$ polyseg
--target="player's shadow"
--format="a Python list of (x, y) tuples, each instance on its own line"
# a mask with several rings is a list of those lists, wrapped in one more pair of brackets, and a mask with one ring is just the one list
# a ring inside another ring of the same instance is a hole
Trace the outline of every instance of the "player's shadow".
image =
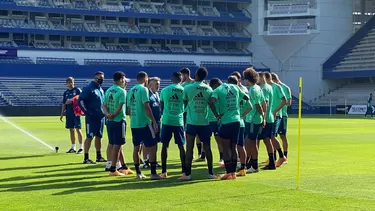
[(34, 155), (20, 156), (16, 156), (4, 157), (0, 157), (0, 161), (5, 160), (14, 160), (19, 159), (34, 158), (38, 158), (48, 156), (44, 154), (42, 155)]
[(61, 167), (65, 166), (78, 165), (83, 165), (80, 163), (67, 163), (65, 164), (59, 164), (51, 165), (35, 166), (15, 166), (11, 168), (1, 168), (0, 171), (9, 171), (26, 170), (39, 169), (46, 168)]
[[(87, 171), (69, 172), (64, 174), (42, 175), (23, 177), (14, 177), (3, 180), (2, 182), (17, 181), (32, 179), (41, 179), (50, 178), (52, 179), (29, 182), (21, 182), (6, 184), (0, 184), (1, 192), (23, 192), (43, 190), (55, 190), (64, 189), (64, 191), (55, 193), (52, 195), (62, 195), (80, 192), (89, 192), (106, 190), (141, 189), (147, 189), (171, 187), (205, 182), (210, 182), (213, 180), (207, 179), (208, 173), (206, 168), (193, 168), (192, 173), (193, 181), (178, 181), (177, 179), (181, 174), (181, 173), (173, 171), (169, 174), (169, 179), (152, 181), (148, 179), (144, 181), (136, 180), (134, 175), (128, 175), (124, 177), (119, 177), (115, 178), (106, 176), (106, 172), (102, 175), (88, 176), (93, 174), (93, 172)], [(83, 174), (88, 175), (81, 177), (71, 177)], [(171, 164), (171, 168), (178, 168), (172, 164)], [(149, 175), (148, 171), (143, 173)], [(60, 179), (55, 177), (66, 177)], [(94, 180), (99, 179), (101, 180)]]

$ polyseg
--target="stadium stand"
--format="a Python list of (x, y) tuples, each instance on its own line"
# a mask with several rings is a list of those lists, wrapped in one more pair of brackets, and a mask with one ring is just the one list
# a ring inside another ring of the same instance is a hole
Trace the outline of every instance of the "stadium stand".
[[(87, 51), (104, 51), (145, 52), (191, 54), (218, 54), (232, 52), (235, 48), (237, 53), (252, 55), (247, 51), (241, 51), (241, 44), (251, 42), (251, 35), (245, 28), (251, 21), (251, 15), (247, 10), (240, 8), (238, 3), (230, 3), (230, 8), (225, 8), (225, 4), (218, 7), (206, 6), (196, 6), (192, 4), (185, 4), (146, 2), (125, 2), (118, 0), (99, 2), (88, 0), (81, 1), (45, 0), (28, 1), (22, 0), (0, 0), (0, 33), (7, 37), (7, 40), (0, 40), (0, 46), (13, 47), (20, 49), (28, 48), (39, 49), (57, 49)], [(229, 42), (237, 42), (238, 46), (232, 46), (227, 50), (197, 50), (199, 40), (209, 40), (212, 46), (212, 41)], [(14, 40), (13, 33), (29, 33), (43, 35), (45, 39), (28, 40), (27, 36), (21, 39)], [(171, 44), (160, 44), (172, 40), (194, 40), (188, 50), (185, 46), (173, 46)], [(124, 37), (135, 39), (135, 42), (126, 41), (128, 47), (123, 47), (124, 42), (117, 39), (108, 42), (98, 37)], [(168, 19), (187, 20), (191, 22), (184, 25), (182, 20), (176, 25), (160, 19)], [(223, 27), (218, 30), (212, 27), (214, 22), (225, 24), (231, 22), (231, 27)], [(18, 11), (39, 12), (36, 17), (25, 13), (12, 13)], [(49, 34), (56, 34), (57, 30), (60, 38), (56, 40), (48, 39)], [(150, 44), (152, 39), (164, 39), (156, 46)], [(148, 41), (139, 49), (138, 39), (147, 39)], [(88, 37), (96, 37), (95, 43), (85, 43)], [(212, 23), (203, 25), (192, 22), (197, 20)], [(135, 23), (134, 18), (144, 17), (144, 20)], [(70, 40), (74, 36), (80, 36), (82, 40)], [(60, 18), (66, 13), (67, 19)], [(175, 49), (164, 50), (169, 47), (173, 47)], [(164, 37), (160, 35), (169, 35)]]
[(370, 93), (374, 92), (374, 84), (368, 83), (355, 83), (347, 85), (332, 91), (325, 95), (321, 97), (312, 104), (314, 105), (319, 106), (342, 105), (346, 105), (344, 104), (351, 105), (362, 104), (366, 104), (369, 94)]

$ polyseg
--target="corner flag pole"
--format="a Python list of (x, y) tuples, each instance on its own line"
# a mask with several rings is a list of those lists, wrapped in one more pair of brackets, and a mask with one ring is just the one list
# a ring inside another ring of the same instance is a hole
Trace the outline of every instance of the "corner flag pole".
[(299, 189), (300, 187), (300, 163), (301, 139), (301, 124), (302, 106), (302, 77), (300, 77), (299, 82), (299, 94), (298, 115), (298, 142), (297, 159), (297, 172), (296, 185), (296, 189)]

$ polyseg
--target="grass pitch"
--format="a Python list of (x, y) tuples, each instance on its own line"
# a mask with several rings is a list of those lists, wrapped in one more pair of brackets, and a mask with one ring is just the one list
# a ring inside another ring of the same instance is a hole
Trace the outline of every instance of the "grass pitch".
[[(301, 176), (301, 189), (296, 191), (297, 127), (297, 119), (289, 118), (289, 163), (274, 171), (264, 171), (232, 181), (214, 181), (205, 179), (207, 175), (205, 163), (193, 163), (193, 180), (189, 182), (176, 181), (180, 171), (177, 147), (171, 144), (169, 155), (169, 179), (158, 181), (136, 181), (134, 175), (118, 178), (108, 177), (104, 169), (105, 164), (87, 165), (81, 164), (84, 155), (66, 154), (70, 146), (68, 134), (58, 117), (16, 117), (8, 119), (50, 145), (60, 147), (60, 152), (56, 153), (4, 122), (0, 120), (0, 210), (163, 210), (289, 210), (375, 210), (375, 156), (374, 120), (351, 117), (344, 118), (340, 117), (306, 116), (302, 119)], [(133, 169), (131, 153), (132, 149), (130, 129), (127, 129), (127, 143), (124, 150), (129, 166)], [(216, 174), (223, 173), (223, 169), (219, 169), (217, 165), (218, 155), (216, 145), (213, 140), (213, 147)], [(266, 159), (265, 147), (261, 144), (260, 161)], [(106, 135), (103, 141), (103, 154), (107, 145)], [(91, 158), (95, 158), (94, 146), (92, 146)], [(149, 175), (149, 170), (144, 170), (145, 175)]]

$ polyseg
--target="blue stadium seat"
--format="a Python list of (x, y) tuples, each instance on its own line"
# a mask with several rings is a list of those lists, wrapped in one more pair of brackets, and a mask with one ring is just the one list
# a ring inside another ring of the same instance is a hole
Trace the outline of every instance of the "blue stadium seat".
[(34, 62), (28, 57), (0, 57), (0, 63), (17, 64), (34, 64)]
[(141, 66), (141, 64), (137, 61), (139, 60), (135, 60), (117, 59), (85, 59), (84, 62), (85, 65), (116, 65), (133, 66)]
[(144, 65), (145, 66), (170, 66), (177, 67), (184, 66), (189, 67), (198, 66), (192, 61), (183, 61), (165, 60), (145, 60)]
[(53, 64), (70, 65), (78, 65), (77, 61), (75, 59), (71, 58), (60, 58), (42, 57), (37, 57), (36, 62), (36, 64)]

